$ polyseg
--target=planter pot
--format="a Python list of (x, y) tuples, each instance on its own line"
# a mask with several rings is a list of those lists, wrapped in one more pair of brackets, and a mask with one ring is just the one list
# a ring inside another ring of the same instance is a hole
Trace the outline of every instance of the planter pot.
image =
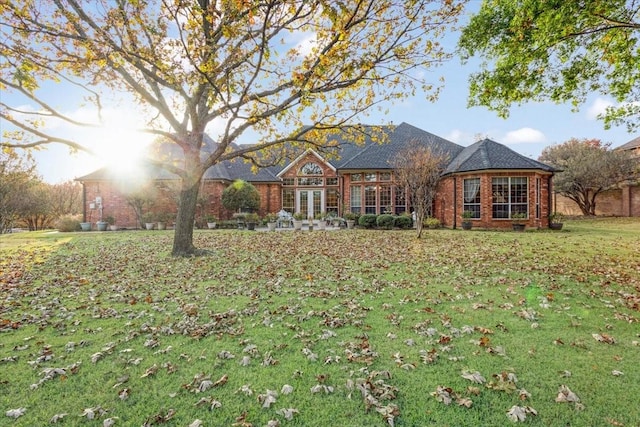
[(293, 223), (294, 230), (301, 230), (302, 226), (302, 220), (294, 220)]
[(472, 227), (472, 222), (468, 221), (464, 221), (463, 220), (462, 225), (463, 230), (470, 230)]
[(523, 232), (525, 229), (526, 225), (524, 224), (512, 224), (512, 228), (514, 231)]
[(153, 230), (153, 229), (155, 225), (155, 223), (145, 223), (145, 229), (148, 230)]
[(318, 223), (318, 229), (321, 230), (325, 230), (326, 228), (326, 221), (324, 220), (320, 220)]
[(84, 231), (91, 231), (91, 227), (92, 223), (90, 222), (82, 222), (80, 223), (81, 227), (81, 230)]
[(340, 228), (340, 221), (341, 223), (340, 219), (334, 219), (332, 222), (334, 227), (338, 228), (339, 226)]
[(256, 226), (256, 223), (254, 222), (247, 222), (246, 225), (247, 225), (247, 229), (250, 230), (255, 230)]
[(348, 230), (349, 229), (353, 229), (355, 226), (355, 220), (346, 220)]
[(108, 226), (108, 223), (103, 221), (99, 221), (95, 224), (97, 225), (97, 230), (100, 231), (106, 231)]
[(550, 223), (549, 226), (550, 229), (555, 230), (561, 230), (563, 227), (563, 223)]
[(277, 222), (268, 222), (267, 225), (269, 231), (275, 231)]
[(208, 229), (215, 229), (217, 224), (215, 223), (217, 222), (207, 222), (207, 225)]
[(164, 222), (158, 222), (157, 225), (157, 230), (165, 230), (166, 228), (166, 223)]
[(116, 231), (118, 230), (118, 226), (116, 225), (110, 225), (109, 228), (111, 231)]

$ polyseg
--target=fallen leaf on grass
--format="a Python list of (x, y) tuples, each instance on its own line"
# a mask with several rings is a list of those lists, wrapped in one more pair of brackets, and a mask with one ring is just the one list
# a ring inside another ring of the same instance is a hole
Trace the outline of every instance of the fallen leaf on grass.
[(559, 389), (558, 394), (555, 400), (556, 402), (561, 403), (565, 402), (572, 403), (576, 403), (580, 401), (579, 397), (574, 393), (565, 385), (561, 385)]
[(486, 379), (477, 371), (472, 372), (467, 370), (464, 370), (461, 375), (462, 377), (471, 381), (475, 383), (482, 384), (486, 382)]
[(288, 420), (292, 420), (294, 415), (294, 414), (298, 414), (299, 412), (297, 409), (293, 408), (281, 408), (276, 411), (276, 413), (282, 416), (286, 419)]
[(513, 405), (507, 412), (507, 416), (511, 421), (516, 422), (525, 422), (527, 414), (533, 415), (537, 415), (537, 411), (533, 408), (528, 406), (520, 407), (522, 406)]
[(6, 417), (17, 418), (21, 416), (26, 412), (26, 408), (22, 407), (21, 408), (11, 409), (5, 412)]
[(595, 340), (608, 344), (615, 344), (616, 342), (615, 338), (609, 335), (605, 334), (595, 334), (595, 333), (591, 335)]
[(63, 418), (69, 414), (66, 413), (62, 413), (58, 414), (55, 414), (49, 421), (50, 424), (56, 423), (59, 421), (63, 420)]

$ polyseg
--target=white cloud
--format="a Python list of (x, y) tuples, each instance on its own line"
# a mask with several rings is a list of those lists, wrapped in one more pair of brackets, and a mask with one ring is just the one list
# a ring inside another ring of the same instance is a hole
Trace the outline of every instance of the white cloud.
[(502, 141), (503, 143), (510, 144), (516, 144), (539, 143), (546, 142), (546, 138), (543, 132), (532, 128), (524, 127), (519, 129), (512, 131), (507, 132)]
[(613, 102), (607, 99), (601, 97), (597, 97), (588, 109), (587, 112), (587, 119), (594, 120), (598, 119), (598, 116), (605, 113), (607, 108), (615, 106)]
[(475, 142), (472, 134), (463, 131), (458, 129), (454, 129), (443, 137), (448, 140), (457, 144), (464, 145), (469, 145), (474, 142)]

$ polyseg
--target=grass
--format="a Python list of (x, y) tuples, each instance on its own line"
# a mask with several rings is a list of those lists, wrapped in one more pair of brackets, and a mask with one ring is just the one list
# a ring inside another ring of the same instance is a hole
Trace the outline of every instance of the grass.
[[(507, 412), (514, 406), (534, 408), (538, 415), (527, 413), (524, 423), (534, 426), (638, 425), (640, 385), (640, 327), (640, 222), (636, 219), (567, 220), (563, 231), (496, 232), (492, 231), (430, 230), (418, 241), (413, 232), (348, 230), (338, 232), (256, 233), (233, 230), (195, 232), (195, 245), (211, 250), (208, 256), (176, 260), (168, 255), (172, 232), (56, 233), (21, 233), (0, 238), (0, 425), (22, 426), (47, 425), (56, 414), (65, 414), (61, 425), (97, 425), (110, 418), (118, 425), (187, 426), (200, 419), (203, 425), (361, 426), (472, 425), (497, 426), (508, 424)], [(562, 384), (579, 397), (579, 402), (555, 402)], [(13, 419), (4, 412), (25, 407), (23, 416)], [(91, 408), (96, 419), (81, 415)], [(469, 381), (474, 372), (485, 380)], [(453, 400), (445, 405), (446, 392)]]

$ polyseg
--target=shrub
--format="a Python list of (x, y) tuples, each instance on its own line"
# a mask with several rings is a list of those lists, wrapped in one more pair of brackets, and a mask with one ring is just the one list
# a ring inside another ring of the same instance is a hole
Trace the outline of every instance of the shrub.
[(359, 225), (365, 228), (374, 228), (376, 225), (377, 219), (377, 215), (373, 214), (364, 214), (359, 217), (358, 221), (358, 225)]
[(431, 217), (427, 218), (426, 218), (423, 223), (424, 226), (432, 229), (439, 228), (441, 224), (439, 219)]
[(68, 215), (62, 217), (57, 221), (56, 228), (61, 232), (72, 232), (81, 230), (80, 222), (77, 217)]
[(389, 214), (382, 214), (377, 217), (377, 226), (380, 228), (388, 229), (392, 229), (394, 225), (395, 219), (393, 215)]
[(406, 229), (411, 228), (413, 222), (411, 217), (407, 215), (401, 215), (396, 217), (395, 218), (395, 226), (402, 229)]

